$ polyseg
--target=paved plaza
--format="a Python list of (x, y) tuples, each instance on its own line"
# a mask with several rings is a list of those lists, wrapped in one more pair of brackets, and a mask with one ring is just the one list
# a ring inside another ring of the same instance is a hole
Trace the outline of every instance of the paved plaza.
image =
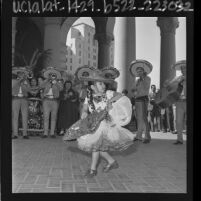
[(151, 133), (152, 139), (151, 144), (144, 144), (140, 142), (136, 142), (128, 149), (121, 153), (113, 153), (114, 158), (118, 161), (120, 167), (107, 173), (102, 173), (102, 168), (106, 161), (100, 160), (98, 168), (98, 175), (92, 179), (87, 179), (83, 176), (86, 170), (90, 165), (91, 155), (79, 150), (75, 141), (65, 144), (62, 140), (62, 136), (55, 139), (50, 138), (44, 139), (36, 136), (26, 140), (20, 138), (12, 141), (13, 164), (12, 166), (13, 182), (12, 191), (13, 193), (56, 192), (104, 192), (146, 193), (186, 193), (186, 141), (181, 145), (172, 145), (177, 136), (170, 133), (156, 133)]

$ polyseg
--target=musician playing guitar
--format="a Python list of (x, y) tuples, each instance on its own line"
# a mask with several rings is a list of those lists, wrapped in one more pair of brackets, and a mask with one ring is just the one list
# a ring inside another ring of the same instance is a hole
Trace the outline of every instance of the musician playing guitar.
[(179, 61), (172, 67), (176, 70), (180, 70), (182, 74), (183, 75), (179, 77), (180, 81), (180, 85), (184, 88), (183, 89), (180, 96), (178, 101), (176, 103), (176, 121), (177, 137), (177, 141), (173, 144), (178, 145), (184, 144), (183, 143), (183, 136), (182, 132), (184, 128), (184, 125), (186, 117), (186, 61)]

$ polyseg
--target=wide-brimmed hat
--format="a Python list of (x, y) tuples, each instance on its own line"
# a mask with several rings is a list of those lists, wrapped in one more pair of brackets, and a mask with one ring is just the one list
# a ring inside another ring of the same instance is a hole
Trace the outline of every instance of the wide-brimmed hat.
[(12, 74), (16, 74), (17, 75), (19, 73), (24, 73), (27, 77), (29, 75), (30, 71), (25, 67), (13, 67), (12, 70)]
[(102, 69), (101, 69), (103, 76), (108, 79), (109, 77), (109, 79), (113, 79), (113, 80), (117, 78), (118, 76), (119, 78), (120, 73), (119, 72), (116, 68), (112, 67), (106, 67)]
[(98, 81), (108, 83), (110, 83), (114, 81), (114, 79), (110, 78), (108, 78), (104, 77), (103, 72), (101, 70), (93, 68), (94, 67), (82, 66), (84, 67), (80, 67), (76, 70), (75, 74), (77, 78), (81, 81)]
[(152, 71), (153, 67), (151, 63), (145, 60), (136, 60), (132, 61), (130, 65), (130, 69), (129, 69), (132, 75), (137, 76), (138, 76), (137, 73), (137, 71), (136, 71), (138, 67), (139, 67), (143, 68), (146, 73), (148, 74)]
[(181, 67), (185, 67), (186, 69), (186, 60), (182, 60), (177, 62), (173, 65), (172, 64), (172, 68), (176, 70), (181, 70)]
[(61, 79), (61, 74), (58, 70), (53, 67), (50, 67), (46, 68), (43, 72), (43, 74), (45, 78), (49, 78), (50, 73), (51, 74), (55, 74), (57, 77), (57, 79)]

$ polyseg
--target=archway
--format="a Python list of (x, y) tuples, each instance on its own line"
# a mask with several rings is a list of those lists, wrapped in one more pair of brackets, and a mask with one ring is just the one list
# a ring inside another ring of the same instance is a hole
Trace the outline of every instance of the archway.
[[(61, 51), (60, 51), (62, 59), (61, 60), (66, 62), (63, 62), (63, 69), (65, 68), (66, 71), (73, 74), (78, 67), (83, 65), (87, 65), (91, 66), (96, 65), (97, 62), (93, 62), (93, 60), (96, 60), (97, 55), (93, 55), (98, 52), (98, 45), (96, 41), (95, 42), (93, 36), (96, 32), (96, 26), (93, 18), (89, 17), (77, 18), (79, 17), (67, 17), (63, 22), (61, 28), (61, 42), (60, 40), (61, 47)], [(88, 54), (89, 56), (91, 58), (88, 58)], [(90, 36), (87, 35), (89, 34)]]
[[(34, 51), (37, 49), (42, 50), (43, 48), (43, 38), (40, 31), (33, 21), (27, 18), (18, 18), (16, 23), (16, 27), (17, 33), (16, 31), (15, 46), (15, 65), (18, 66), (23, 66), (28, 64), (29, 63)], [(24, 56), (24, 60), (23, 58)]]

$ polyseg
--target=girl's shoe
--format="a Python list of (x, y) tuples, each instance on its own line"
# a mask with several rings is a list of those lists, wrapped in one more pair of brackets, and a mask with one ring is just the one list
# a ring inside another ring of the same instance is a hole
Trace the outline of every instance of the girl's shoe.
[(112, 162), (114, 163), (109, 164), (103, 168), (103, 172), (108, 172), (113, 169), (117, 169), (119, 166), (117, 162), (117, 161)]
[(85, 177), (90, 178), (92, 178), (97, 175), (97, 170), (94, 170), (90, 169), (86, 171), (88, 172), (85, 173)]

